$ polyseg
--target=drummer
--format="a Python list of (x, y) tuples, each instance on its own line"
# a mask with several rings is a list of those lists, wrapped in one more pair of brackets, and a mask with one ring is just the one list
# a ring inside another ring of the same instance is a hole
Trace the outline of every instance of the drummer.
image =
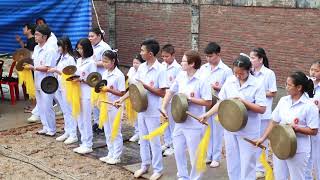
[[(102, 88), (101, 91), (107, 93), (108, 98), (107, 99), (112, 102), (118, 99), (125, 94), (125, 77), (123, 73), (118, 69), (118, 56), (116, 50), (108, 50), (103, 53), (102, 58), (103, 64), (106, 70), (102, 75), (102, 79), (107, 80), (107, 86)], [(121, 122), (120, 124), (117, 136), (115, 138), (113, 142), (111, 139), (111, 133), (113, 129), (113, 123), (117, 114), (118, 110), (116, 107), (108, 105), (108, 112), (107, 119), (104, 124), (104, 129), (108, 151), (108, 155), (105, 157), (99, 159), (108, 164), (117, 164), (121, 162), (120, 157), (122, 153), (123, 147), (123, 140), (121, 130)]]
[[(162, 104), (161, 110), (167, 115), (167, 107), (171, 99), (175, 93), (182, 93), (186, 95), (188, 99), (189, 103), (188, 110), (196, 115), (199, 115), (204, 112), (203, 106), (210, 106), (212, 98), (211, 92), (210, 85), (201, 79), (201, 73), (198, 69), (200, 68), (201, 64), (201, 58), (199, 52), (192, 50), (190, 50), (185, 52), (181, 63), (183, 71), (179, 73), (175, 80), (168, 91), (167, 91)], [(204, 126), (196, 120), (190, 117), (188, 117), (185, 122), (181, 123), (176, 123), (172, 136), (173, 140), (174, 152), (178, 171), (177, 173), (178, 179), (191, 179), (193, 180), (201, 178), (201, 174), (196, 172), (196, 155), (196, 151), (202, 137)], [(186, 148), (189, 152), (192, 168), (190, 174), (188, 173), (186, 153)]]
[[(266, 100), (267, 98), (266, 105), (266, 111), (263, 115), (262, 113), (261, 119), (260, 134), (262, 135), (266, 128), (271, 118), (272, 107), (273, 97), (275, 97), (277, 92), (276, 79), (275, 73), (270, 69), (269, 68), (269, 64), (268, 59), (265, 52), (263, 48), (254, 48), (250, 53), (250, 59), (253, 66), (253, 75), (257, 78), (259, 82), (261, 82), (263, 87), (264, 87), (266, 94)], [(257, 178), (262, 178), (265, 176), (264, 173), (264, 169), (262, 165), (259, 160), (262, 151), (259, 147), (257, 154), (256, 175)], [(262, 144), (267, 147), (268, 147), (268, 143), (267, 141)], [(268, 152), (267, 150), (266, 153)]]
[[(162, 64), (166, 67), (167, 77), (168, 86), (170, 87), (173, 83), (176, 77), (181, 70), (181, 65), (177, 63), (176, 59), (175, 58), (175, 51), (174, 46), (170, 44), (167, 44), (163, 46), (161, 50), (161, 54), (162, 58), (164, 61)], [(172, 116), (171, 111), (171, 102), (169, 102), (167, 109), (169, 121), (169, 128), (167, 128), (164, 134), (164, 143), (161, 147), (162, 151), (164, 151), (163, 155), (167, 156), (172, 155), (174, 152), (172, 139), (172, 135), (174, 128), (175, 123)]]
[(297, 147), (296, 154), (291, 158), (285, 160), (281, 160), (274, 156), (273, 157), (274, 173), (275, 179), (280, 180), (288, 179), (289, 175), (291, 180), (300, 180), (305, 179), (305, 171), (307, 166), (307, 162), (310, 156), (311, 149), (310, 136), (315, 136), (317, 133), (319, 125), (319, 112), (317, 108), (309, 99), (306, 93), (312, 98), (314, 89), (312, 80), (309, 80), (303, 72), (295, 72), (289, 76), (286, 81), (286, 88), (288, 95), (281, 98), (278, 103), (272, 114), (272, 119), (262, 137), (256, 141), (258, 145), (264, 142), (275, 125), (276, 124), (290, 124), (295, 132), (297, 139)]
[[(232, 70), (225, 64), (223, 62), (220, 56), (221, 47), (215, 42), (210, 42), (205, 49), (204, 52), (206, 56), (207, 63), (201, 66), (200, 70), (205, 81), (210, 84), (212, 89), (217, 96), (222, 86), (227, 78), (232, 75)], [(210, 141), (207, 154), (207, 163), (211, 162), (210, 167), (214, 168), (219, 166), (220, 164), (222, 148), (223, 132), (223, 128), (219, 122), (215, 120), (216, 115), (209, 117), (208, 122), (212, 130), (211, 132)]]
[[(137, 73), (137, 81), (143, 84), (144, 88), (149, 91), (147, 91), (148, 102), (148, 106), (146, 111), (138, 113), (138, 124), (140, 139), (140, 153), (142, 162), (141, 164), (141, 168), (134, 173), (134, 177), (137, 178), (148, 172), (149, 167), (152, 163), (154, 173), (149, 178), (153, 180), (159, 179), (162, 175), (163, 165), (161, 148), (160, 137), (156, 137), (151, 140), (153, 141), (143, 140), (142, 136), (146, 135), (153, 131), (160, 126), (160, 114), (159, 110), (160, 106), (160, 97), (163, 97), (165, 94), (165, 89), (168, 88), (166, 80), (166, 71), (164, 66), (160, 64), (156, 57), (156, 56), (160, 49), (159, 43), (154, 39), (147, 39), (142, 42), (141, 47), (141, 53), (142, 58), (147, 61), (143, 63), (139, 66)], [(115, 102), (116, 103), (120, 102), (121, 103), (127, 98), (129, 97), (129, 93), (126, 93), (125, 95)], [(149, 151), (151, 146), (151, 152)]]
[[(256, 139), (260, 133), (259, 131), (261, 118), (259, 114), (264, 114), (266, 107), (266, 95), (264, 89), (260, 84), (255, 77), (252, 76), (251, 71), (252, 65), (248, 56), (242, 55), (236, 58), (233, 64), (233, 75), (228, 78), (222, 87), (219, 93), (219, 98), (223, 100), (232, 98), (240, 100), (244, 104), (248, 111), (248, 118), (246, 126), (244, 128), (237, 132), (224, 131), (224, 137), (226, 149), (227, 171), (230, 180), (255, 180), (256, 178), (255, 174), (256, 158), (256, 147), (243, 140), (243, 136), (250, 139)], [(210, 110), (201, 117), (203, 121), (207, 121), (208, 118), (217, 112), (220, 102), (217, 102)]]
[(62, 36), (64, 37), (59, 38), (57, 43), (59, 50), (60, 56), (57, 61), (56, 66), (55, 68), (51, 68), (47, 71), (54, 74), (55, 72), (55, 77), (57, 77), (59, 83), (59, 87), (57, 91), (55, 92), (54, 96), (62, 110), (64, 118), (64, 127), (65, 133), (55, 139), (58, 141), (64, 141), (65, 144), (70, 144), (74, 143), (78, 141), (77, 134), (77, 124), (71, 114), (71, 107), (67, 101), (67, 96), (65, 88), (63, 85), (61, 76), (62, 74), (62, 69), (66, 67), (66, 66), (73, 65), (75, 66), (76, 64), (75, 60), (73, 56), (73, 51), (70, 39), (66, 36)]
[(81, 77), (76, 81), (81, 81), (80, 86), (81, 92), (80, 96), (81, 110), (79, 117), (77, 119), (78, 126), (81, 137), (81, 143), (79, 147), (73, 149), (73, 151), (80, 154), (84, 154), (92, 152), (93, 138), (92, 126), (91, 119), (91, 115), (92, 111), (90, 99), (91, 93), (91, 87), (87, 84), (83, 82), (91, 72), (96, 72), (96, 66), (92, 58), (93, 54), (93, 49), (90, 42), (88, 38), (83, 38), (78, 41), (76, 46), (78, 52), (82, 58), (77, 59), (77, 70), (75, 74)]

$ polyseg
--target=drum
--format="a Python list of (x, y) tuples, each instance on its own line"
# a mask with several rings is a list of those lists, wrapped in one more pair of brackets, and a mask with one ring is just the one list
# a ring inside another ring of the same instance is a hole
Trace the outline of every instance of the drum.
[(279, 159), (284, 160), (292, 157), (296, 154), (297, 146), (297, 142), (296, 135), (293, 129), (290, 125), (285, 125), (279, 124), (274, 126), (268, 137), (270, 141), (271, 147), (273, 152)]
[(47, 94), (53, 94), (58, 88), (58, 82), (56, 78), (52, 76), (48, 76), (44, 78), (43, 78), (41, 82), (41, 87), (42, 91), (46, 93)]
[(100, 73), (96, 72), (93, 72), (89, 74), (86, 79), (86, 82), (89, 86), (94, 88), (98, 83), (99, 82), (102, 80), (102, 77)]
[(174, 95), (172, 99), (171, 106), (171, 111), (173, 118), (176, 123), (182, 123), (186, 121), (187, 117), (188, 116), (186, 112), (187, 112), (188, 108), (188, 103), (187, 96), (185, 94), (179, 93), (175, 95)]
[(62, 72), (66, 75), (72, 75), (77, 71), (77, 67), (73, 65), (68, 65), (70, 66), (65, 66), (67, 67), (63, 68)]
[(142, 84), (138, 82), (139, 83), (131, 84), (129, 86), (129, 97), (132, 104), (133, 109), (137, 112), (143, 112), (147, 110), (148, 104), (147, 91), (143, 86)]
[(218, 114), (219, 120), (222, 126), (227, 130), (231, 132), (236, 132), (242, 129), (246, 126), (248, 118), (247, 110), (243, 103), (239, 100), (235, 99), (226, 99), (228, 100), (223, 100), (220, 104), (218, 110)]
[(17, 71), (23, 71), (25, 65), (29, 65), (27, 64), (33, 65), (33, 60), (30, 58), (25, 58), (20, 60), (16, 63), (16, 67)]

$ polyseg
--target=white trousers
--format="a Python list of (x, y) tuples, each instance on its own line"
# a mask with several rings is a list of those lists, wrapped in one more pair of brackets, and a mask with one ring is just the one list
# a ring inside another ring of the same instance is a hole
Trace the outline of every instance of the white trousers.
[(56, 126), (55, 115), (52, 104), (53, 102), (53, 94), (47, 94), (45, 93), (41, 90), (36, 90), (36, 94), (37, 108), (40, 113), (39, 113), (42, 125), (43, 125), (43, 129), (47, 130), (48, 132), (55, 133), (56, 131)]
[(173, 119), (171, 112), (171, 103), (169, 103), (167, 107), (167, 111), (169, 122), (169, 126), (165, 131), (164, 136), (164, 140), (165, 144), (172, 145), (173, 141), (172, 143), (172, 135), (175, 125), (175, 121)]
[[(150, 141), (142, 139), (142, 136), (146, 135), (153, 131), (160, 126), (160, 117), (146, 117), (142, 114), (138, 115), (138, 124), (140, 140), (140, 154), (142, 162), (141, 164), (141, 168), (145, 168), (149, 166), (152, 162), (153, 169), (155, 173), (156, 172), (161, 173), (163, 169), (162, 154), (160, 139), (160, 137), (156, 137), (154, 138)], [(151, 152), (150, 150), (151, 147)], [(151, 156), (152, 153), (152, 158)]]
[[(174, 152), (178, 173), (177, 171), (177, 175), (178, 179), (189, 180), (197, 180), (201, 178), (202, 174), (196, 172), (196, 151), (203, 135), (203, 129), (183, 129), (182, 132), (177, 135), (173, 135), (173, 140)], [(191, 164), (191, 169), (190, 176), (188, 172), (187, 161), (187, 150), (189, 151), (189, 155)]]
[(72, 112), (71, 107), (67, 101), (65, 93), (65, 91), (58, 90), (54, 93), (54, 97), (59, 105), (63, 113), (64, 121), (64, 129), (67, 134), (72, 137), (77, 137), (77, 124), (76, 120), (72, 117)]
[(110, 109), (108, 112), (108, 119), (104, 124), (104, 131), (106, 139), (106, 142), (108, 150), (108, 157), (109, 155), (113, 158), (120, 158), (123, 148), (123, 139), (121, 131), (121, 121), (119, 127), (117, 136), (115, 137), (114, 141), (111, 140), (111, 136), (113, 125), (114, 120), (116, 115), (118, 111), (119, 110), (113, 107), (109, 107)]
[(81, 111), (77, 120), (79, 130), (81, 137), (81, 146), (85, 146), (86, 147), (91, 148), (93, 144), (92, 139), (93, 141), (93, 137), (92, 126), (91, 117), (92, 109), (90, 99), (81, 99)]
[(223, 138), (224, 130), (220, 123), (215, 120), (215, 116), (211, 116), (208, 120), (209, 126), (210, 124), (211, 132), (210, 139), (207, 154), (207, 160), (211, 160), (218, 161), (218, 163), (221, 159), (222, 148), (223, 142)]
[(98, 106), (93, 106), (93, 110), (92, 108), (93, 114), (93, 120), (94, 124), (99, 124), (100, 109), (98, 108), (96, 107)]
[[(262, 152), (262, 149), (258, 148), (257, 149), (257, 154), (256, 159), (257, 157), (256, 167), (256, 171), (265, 172), (265, 170), (259, 159), (260, 159), (260, 156)], [(270, 121), (271, 120), (261, 120), (260, 131), (260, 137), (262, 136)], [(266, 152), (265, 150), (266, 154), (266, 157), (268, 157), (268, 153), (269, 149), (268, 144), (268, 140), (266, 140), (262, 143), (266, 148), (267, 146)]]
[(305, 177), (306, 180), (313, 180), (312, 172), (315, 172), (314, 176), (316, 180), (320, 180), (320, 156), (319, 151), (320, 153), (320, 136), (319, 134), (315, 136), (311, 136), (311, 157), (309, 158), (306, 170)]
[(304, 152), (300, 153), (296, 153), (294, 157), (286, 160), (282, 160), (278, 159), (274, 154), (273, 159), (273, 169), (275, 180), (287, 180), (290, 175), (290, 180), (304, 180), (305, 178), (305, 171), (307, 166), (307, 162), (310, 156), (310, 153)]
[[(256, 178), (255, 168), (256, 166), (256, 157), (257, 147), (254, 146), (243, 140), (243, 137), (236, 135), (233, 134), (225, 130), (224, 133), (226, 152), (227, 167), (228, 175), (230, 180), (255, 180)], [(245, 137), (251, 139), (256, 139), (259, 137), (259, 133), (255, 135), (249, 135)]]

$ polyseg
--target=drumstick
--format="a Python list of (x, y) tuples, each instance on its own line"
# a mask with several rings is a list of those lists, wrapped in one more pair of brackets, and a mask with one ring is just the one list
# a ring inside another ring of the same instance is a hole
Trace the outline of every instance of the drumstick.
[[(255, 142), (249, 139), (244, 137), (243, 139), (251, 144), (255, 146), (257, 146), (256, 144)], [(266, 150), (266, 147), (264, 145), (260, 144), (259, 143), (258, 147), (260, 147), (262, 149)]]
[(166, 119), (168, 119), (168, 118), (164, 112), (163, 111), (162, 112), (160, 108), (159, 110), (162, 116)]
[(197, 120), (201, 123), (208, 126), (208, 123), (206, 122), (201, 122), (199, 118), (200, 117), (195, 116), (195, 115), (188, 111), (186, 111), (186, 114)]
[(117, 104), (119, 105), (112, 104), (114, 103), (107, 101), (99, 101), (110, 105), (111, 105), (117, 108), (118, 108), (122, 105)]

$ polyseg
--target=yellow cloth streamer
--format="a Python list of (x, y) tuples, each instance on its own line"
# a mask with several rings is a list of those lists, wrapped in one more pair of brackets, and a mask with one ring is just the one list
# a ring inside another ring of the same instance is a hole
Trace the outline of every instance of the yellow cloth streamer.
[(130, 98), (128, 98), (125, 100), (125, 104), (127, 117), (128, 120), (131, 125), (134, 125), (135, 121), (136, 123), (137, 117), (137, 112), (132, 108), (132, 104)]
[(202, 138), (198, 146), (198, 148), (196, 152), (196, 156), (197, 158), (195, 164), (196, 162), (196, 169), (198, 173), (201, 173), (205, 171), (206, 169), (206, 164), (207, 152), (210, 138), (211, 130), (209, 126), (208, 126), (203, 137)]
[(62, 79), (62, 85), (65, 90), (67, 101), (70, 104), (72, 104), (72, 96), (69, 94), (72, 94), (72, 82), (70, 81), (66, 81), (67, 78), (71, 76), (72, 75), (66, 75), (62, 73), (61, 77)]
[(66, 91), (67, 93), (67, 97), (69, 96), (71, 100), (71, 104), (70, 102), (72, 109), (72, 116), (76, 119), (77, 119), (81, 111), (81, 106), (80, 102), (81, 92), (80, 82), (76, 82), (70, 81), (70, 86), (68, 90)]
[[(99, 124), (99, 128), (102, 129), (102, 126), (103, 128), (105, 122), (107, 121), (108, 115), (108, 104), (101, 102), (100, 105), (100, 109)], [(108, 97), (106, 92), (100, 92), (98, 95), (98, 100), (104, 101), (108, 101)]]
[(27, 94), (28, 94), (30, 99), (35, 99), (35, 92), (36, 94), (34, 81), (31, 70), (27, 70), (25, 69), (22, 71), (18, 71), (19, 79), (18, 77), (19, 85), (25, 84)]
[(265, 180), (274, 180), (273, 171), (271, 167), (267, 161), (266, 157), (266, 153), (264, 149), (263, 149), (261, 154), (259, 158), (259, 160), (263, 166), (265, 170), (266, 174), (265, 172)]
[(164, 134), (164, 132), (169, 125), (169, 122), (166, 122), (164, 123), (158, 128), (153, 131), (147, 135), (145, 135), (144, 134), (143, 139), (148, 140), (152, 140), (154, 137), (159, 136), (163, 134)]
[(91, 105), (92, 107), (96, 105), (99, 99), (99, 94), (101, 93), (96, 93), (94, 88), (91, 88)]
[(116, 137), (118, 133), (121, 120), (121, 118), (123, 107), (121, 106), (118, 110), (118, 111), (113, 122), (111, 136), (111, 141), (115, 141), (114, 140)]

